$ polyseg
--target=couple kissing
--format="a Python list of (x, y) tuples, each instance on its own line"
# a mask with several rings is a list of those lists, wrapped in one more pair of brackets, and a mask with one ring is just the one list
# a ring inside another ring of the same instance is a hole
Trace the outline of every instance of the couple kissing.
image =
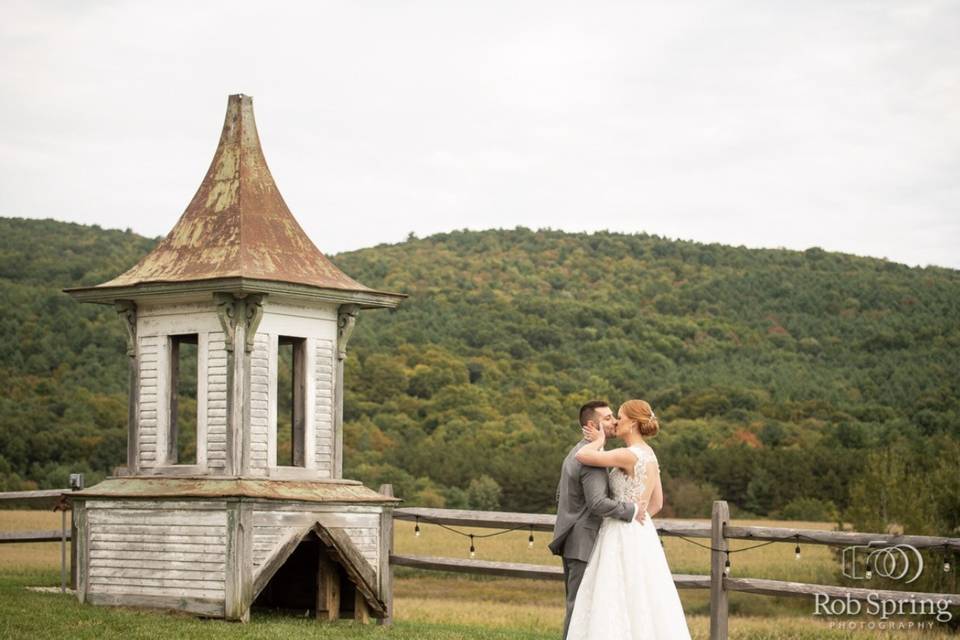
[[(646, 400), (628, 400), (615, 415), (606, 401), (591, 401), (581, 407), (579, 417), (583, 439), (573, 446), (563, 462), (557, 495), (558, 503), (554, 537), (549, 547), (553, 554), (562, 556), (566, 591), (565, 640), (627, 640), (659, 638), (677, 640), (690, 638), (680, 600), (651, 516), (662, 508), (663, 498), (658, 459), (646, 440), (659, 432), (659, 421)], [(624, 447), (604, 449), (608, 438), (614, 436), (623, 441)]]

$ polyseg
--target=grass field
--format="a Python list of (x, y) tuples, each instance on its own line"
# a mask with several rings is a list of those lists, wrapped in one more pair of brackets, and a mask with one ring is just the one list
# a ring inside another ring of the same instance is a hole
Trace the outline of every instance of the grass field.
[[(395, 588), (395, 625), (391, 628), (340, 623), (335, 625), (318, 625), (309, 620), (254, 613), (251, 623), (246, 625), (195, 619), (184, 615), (79, 605), (74, 597), (27, 591), (26, 586), (58, 586), (60, 554), (58, 543), (0, 545), (0, 638), (33, 638), (42, 637), (108, 639), (206, 638), (214, 634), (227, 638), (327, 638), (464, 639), (553, 639), (559, 636), (563, 614), (563, 586), (556, 582), (431, 573), (398, 567)], [(741, 640), (920, 637), (926, 640), (956, 637), (942, 628), (933, 631), (903, 630), (832, 630), (827, 621), (812, 616), (812, 603), (806, 600), (731, 594), (730, 638)], [(828, 547), (802, 545), (802, 560), (794, 560), (793, 545), (777, 543), (732, 556), (732, 575), (821, 583), (833, 583), (835, 567)], [(469, 541), (431, 524), (421, 525), (422, 535), (415, 538), (412, 523), (396, 522), (396, 553), (406, 554), (468, 557)], [(520, 531), (477, 541), (477, 558), (546, 564), (560, 564), (545, 548), (550, 535), (536, 532), (534, 549), (528, 549), (528, 532)], [(674, 573), (709, 573), (709, 552), (682, 540), (668, 537), (664, 546)], [(34, 511), (0, 511), (0, 530), (59, 529), (59, 514)], [(706, 591), (684, 590), (681, 594), (693, 638), (707, 639), (709, 627), (709, 603)], [(793, 523), (794, 527), (831, 528), (823, 523)], [(492, 530), (464, 529), (485, 534)]]

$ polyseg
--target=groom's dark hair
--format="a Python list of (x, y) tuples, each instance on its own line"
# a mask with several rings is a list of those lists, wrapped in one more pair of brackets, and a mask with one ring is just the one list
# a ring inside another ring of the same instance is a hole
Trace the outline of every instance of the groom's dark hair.
[(579, 414), (580, 426), (586, 426), (587, 422), (596, 418), (596, 409), (610, 406), (606, 401), (599, 400), (596, 400), (585, 403), (580, 409)]

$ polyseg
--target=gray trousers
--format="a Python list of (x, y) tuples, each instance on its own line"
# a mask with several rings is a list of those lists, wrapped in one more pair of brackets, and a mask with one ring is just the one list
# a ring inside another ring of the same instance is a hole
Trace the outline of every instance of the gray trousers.
[(576, 598), (587, 564), (586, 562), (571, 558), (562, 558), (565, 583), (566, 609), (563, 632), (563, 639), (566, 639), (573, 609)]

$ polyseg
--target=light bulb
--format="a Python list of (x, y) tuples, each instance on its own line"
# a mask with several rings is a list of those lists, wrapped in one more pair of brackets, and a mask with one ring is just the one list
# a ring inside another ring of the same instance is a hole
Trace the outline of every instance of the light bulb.
[(868, 569), (865, 574), (866, 579), (868, 579), (868, 580), (872, 578), (872, 571)]
[(945, 561), (943, 565), (943, 571), (947, 573), (951, 571), (951, 565), (949, 561)]

